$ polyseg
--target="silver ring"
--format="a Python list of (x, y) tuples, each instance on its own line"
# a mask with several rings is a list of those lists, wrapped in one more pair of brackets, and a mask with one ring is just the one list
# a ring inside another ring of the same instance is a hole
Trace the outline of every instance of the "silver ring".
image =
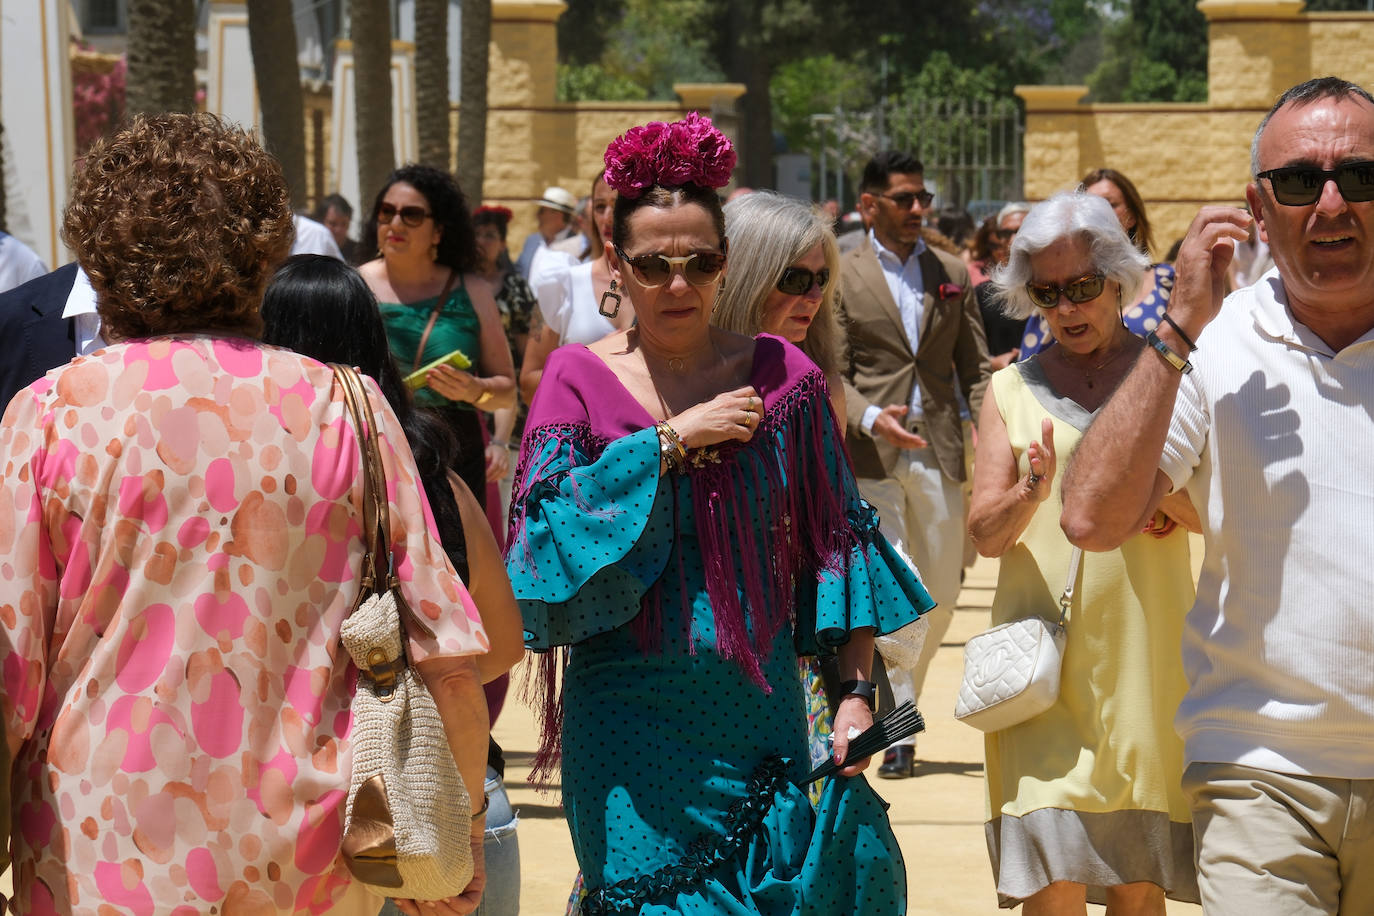
[(1035, 489), (1043, 478), (1041, 476), (1031, 472), (1028, 477), (1028, 487), (1031, 489)]

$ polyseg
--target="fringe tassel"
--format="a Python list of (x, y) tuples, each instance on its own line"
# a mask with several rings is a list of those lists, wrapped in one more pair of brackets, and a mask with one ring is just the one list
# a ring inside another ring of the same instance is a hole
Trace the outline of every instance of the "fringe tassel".
[[(609, 441), (593, 434), (587, 424), (550, 424), (533, 431), (527, 430), (523, 440), (521, 454), (515, 473), (506, 540), (505, 557), (508, 561), (514, 557), (516, 562), (534, 578), (539, 578), (536, 562), (528, 542), (525, 523), (532, 492), (558, 486), (554, 481), (544, 479), (547, 468), (557, 460), (564, 451), (576, 448), (587, 454), (599, 454)], [(587, 503), (575, 476), (570, 475), (574, 500), (580, 509), (600, 518), (614, 518), (623, 511), (618, 507), (596, 508)]]
[[(829, 486), (830, 481), (843, 481), (847, 471), (841, 450), (832, 459), (826, 455), (826, 425), (837, 451), (843, 447), (830, 410), (816, 410), (816, 401), (829, 408), (823, 376), (817, 370), (804, 376), (770, 410), (750, 446), (722, 449), (719, 462), (706, 462), (690, 471), (693, 504), (716, 633), (716, 648), (721, 657), (734, 659), (752, 682), (768, 690), (761, 668), (781, 627), (795, 618), (795, 584), (799, 575), (842, 569), (849, 550), (859, 541), (846, 517), (844, 487)], [(769, 532), (768, 542), (759, 543), (758, 531)], [(781, 493), (781, 505), (771, 498)]]
[(564, 715), (562, 676), (568, 664), (568, 647), (559, 647), (537, 655), (529, 666), (520, 694), (521, 701), (539, 713), (539, 746), (536, 752), (528, 779), (529, 783), (547, 782), (553, 778), (561, 762), (561, 733)]

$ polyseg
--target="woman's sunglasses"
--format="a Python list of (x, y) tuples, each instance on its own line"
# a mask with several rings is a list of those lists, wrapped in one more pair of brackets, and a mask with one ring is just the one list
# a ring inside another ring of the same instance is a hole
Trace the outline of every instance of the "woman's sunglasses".
[(616, 250), (620, 259), (629, 265), (640, 284), (650, 289), (668, 283), (674, 268), (680, 268), (686, 281), (693, 286), (709, 286), (725, 267), (727, 257), (723, 254), (711, 252), (700, 252), (681, 257), (672, 257), (661, 254), (648, 254), (632, 257), (617, 246)]
[(800, 267), (788, 267), (783, 272), (776, 284), (776, 289), (784, 294), (796, 296), (804, 295), (809, 292), (814, 284), (819, 289), (824, 291), (830, 279), (830, 268), (824, 268), (814, 272), (809, 269)]
[(411, 228), (420, 226), (432, 214), (422, 207), (413, 205), (398, 208), (388, 203), (384, 203), (379, 206), (377, 213), (377, 221), (379, 225), (391, 224), (398, 212), (403, 223)]
[(1057, 307), (1061, 294), (1071, 303), (1080, 304), (1093, 300), (1102, 294), (1105, 282), (1105, 276), (1101, 274), (1087, 274), (1064, 285), (1027, 283), (1025, 288), (1033, 302), (1042, 309), (1052, 309)]
[(1334, 169), (1328, 170), (1304, 166), (1285, 167), (1258, 172), (1256, 178), (1269, 179), (1276, 202), (1286, 206), (1305, 206), (1315, 203), (1319, 198), (1327, 182), (1334, 180), (1344, 200), (1351, 203), (1374, 201), (1374, 161), (1361, 161), (1341, 165)]

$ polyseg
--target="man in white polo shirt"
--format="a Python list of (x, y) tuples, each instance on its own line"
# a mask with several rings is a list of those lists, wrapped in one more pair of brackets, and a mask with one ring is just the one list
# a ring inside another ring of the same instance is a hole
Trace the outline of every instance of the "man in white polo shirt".
[(1185, 486), (1203, 518), (1206, 552), (1195, 605), (1188, 617), (1181, 656), (1190, 687), (1176, 717), (1188, 764), (1183, 783), (1192, 801), (1202, 903), (1210, 914), (1374, 914), (1374, 565), (1369, 556), (1374, 540), (1374, 98), (1356, 85), (1329, 76), (1296, 86), (1281, 97), (1256, 131), (1247, 201), (1277, 267), (1221, 302), (1222, 279), (1252, 220), (1239, 208), (1204, 208), (1193, 222), (1176, 262), (1178, 280), (1168, 312), (1133, 369), (1084, 437), (1066, 472), (1063, 525), (1071, 541), (1089, 549), (1110, 549), (1140, 529), (1164, 493)]

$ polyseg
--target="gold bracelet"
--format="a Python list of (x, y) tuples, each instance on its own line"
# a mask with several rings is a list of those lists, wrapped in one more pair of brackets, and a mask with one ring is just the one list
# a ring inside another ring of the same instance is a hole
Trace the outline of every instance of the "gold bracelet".
[(687, 467), (687, 454), (686, 449), (681, 439), (674, 429), (666, 422), (657, 422), (655, 427), (660, 440), (660, 455), (670, 470), (676, 473), (683, 473)]
[(484, 386), (484, 389), (482, 394), (472, 402), (474, 406), (481, 407), (495, 397), (495, 396), (491, 389)]

